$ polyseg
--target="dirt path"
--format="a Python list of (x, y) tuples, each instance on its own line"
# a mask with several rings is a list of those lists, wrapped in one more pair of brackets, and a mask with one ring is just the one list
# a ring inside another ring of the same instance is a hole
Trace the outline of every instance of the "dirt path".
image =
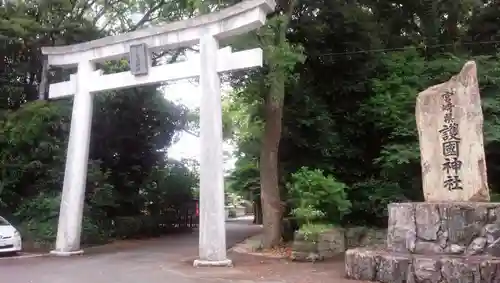
[(312, 263), (304, 263), (294, 262), (284, 259), (275, 259), (252, 255), (236, 253), (230, 253), (229, 256), (235, 264), (234, 268), (230, 269), (204, 269), (202, 268), (193, 270), (189, 265), (190, 261), (185, 261), (183, 265), (178, 267), (177, 270), (184, 273), (185, 272), (197, 277), (211, 279), (216, 278), (236, 281), (251, 282), (314, 283), (364, 283), (364, 281), (359, 281), (347, 280), (344, 276), (344, 263), (343, 258), (322, 262)]

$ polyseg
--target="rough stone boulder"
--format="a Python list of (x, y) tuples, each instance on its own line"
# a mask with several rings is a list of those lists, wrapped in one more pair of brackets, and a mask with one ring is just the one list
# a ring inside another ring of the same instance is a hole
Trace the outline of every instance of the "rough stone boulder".
[(476, 64), (472, 61), (466, 63), (460, 73), (444, 83), (431, 87), (418, 94), (416, 106), (416, 120), (419, 137), (424, 197), (426, 201), (473, 201), (478, 202), (490, 200), (487, 180), (483, 136), (483, 118), (477, 76)]
[(351, 249), (346, 252), (345, 261), (346, 277), (351, 279), (381, 282), (402, 283), (500, 283), (500, 203), (447, 202), (433, 203), (394, 203), (389, 205), (389, 218), (386, 248), (361, 248)]
[(444, 202), (440, 203), (394, 203), (389, 205), (389, 218), (387, 242), (387, 251), (400, 253), (433, 254), (468, 255), (481, 255), (500, 256), (500, 203), (449, 203)]
[(372, 247), (385, 248), (386, 244), (387, 234), (387, 229), (373, 228), (366, 227), (360, 226), (351, 227), (345, 228), (345, 232), (346, 244), (347, 248), (367, 247), (368, 246)]
[(373, 281), (385, 283), (496, 283), (500, 282), (500, 258), (494, 258), (487, 256), (460, 256), (438, 255), (425, 255), (397, 253), (390, 253), (386, 251), (360, 248), (347, 251), (345, 256), (346, 276), (351, 279), (360, 280)]
[(298, 261), (310, 261), (312, 262), (334, 257), (345, 252), (346, 247), (345, 238), (345, 230), (341, 228), (335, 228), (325, 231), (313, 237), (305, 237), (305, 235), (298, 231), (295, 234), (292, 248), (291, 259)]

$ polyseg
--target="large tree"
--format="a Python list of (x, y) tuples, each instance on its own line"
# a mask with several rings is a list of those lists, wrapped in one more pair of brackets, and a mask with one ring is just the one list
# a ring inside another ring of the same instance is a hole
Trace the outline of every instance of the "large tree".
[[(456, 73), (465, 59), (476, 54), (496, 56), (496, 32), (494, 20), (499, 17), (496, 1), (420, 1), (413, 2), (393, 0), (371, 1), (314, 1), (300, 0), (294, 11), (286, 37), (288, 44), (303, 46), (303, 52), (307, 57), (303, 64), (295, 64), (284, 94), (282, 124), (278, 154), (273, 162), (278, 165), (279, 182), (286, 182), (291, 174), (303, 166), (322, 169), (348, 185), (348, 194), (353, 206), (345, 222), (353, 224), (384, 225), (387, 202), (402, 200), (418, 200), (422, 198), (418, 148), (414, 116), (415, 96), (417, 92)], [(496, 169), (497, 157), (495, 127), (498, 104), (490, 95), (497, 87), (495, 65), (481, 58), (475, 58), (479, 63), (485, 115), (485, 134), (488, 141), (486, 148), (489, 162), (490, 186), (497, 191)], [(267, 85), (262, 84), (262, 75), (270, 73), (267, 65), (260, 73), (249, 77), (233, 101), (244, 105), (247, 116), (239, 119), (261, 125), (276, 125), (278, 115), (269, 116), (266, 107), (267, 101), (254, 93), (268, 94)], [(255, 160), (255, 149), (260, 139), (267, 141), (264, 133), (242, 124), (237, 126), (245, 133), (234, 131), (239, 145), (239, 159), (233, 177), (238, 179), (238, 184), (253, 184), (256, 176), (248, 173), (249, 161)], [(270, 182), (261, 178), (277, 171), (267, 171), (260, 175), (263, 194)]]

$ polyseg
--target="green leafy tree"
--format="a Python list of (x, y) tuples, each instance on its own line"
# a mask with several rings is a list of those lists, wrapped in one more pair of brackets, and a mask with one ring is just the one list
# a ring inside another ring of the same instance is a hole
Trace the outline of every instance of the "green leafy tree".
[(317, 221), (329, 224), (340, 224), (343, 216), (347, 214), (351, 206), (351, 202), (347, 198), (347, 186), (337, 180), (331, 175), (325, 175), (321, 169), (312, 170), (305, 167), (303, 167), (291, 175), (291, 179), (287, 186), (290, 196), (290, 200), (291, 204), (294, 209), (292, 213), (298, 218), (300, 224), (312, 224)]

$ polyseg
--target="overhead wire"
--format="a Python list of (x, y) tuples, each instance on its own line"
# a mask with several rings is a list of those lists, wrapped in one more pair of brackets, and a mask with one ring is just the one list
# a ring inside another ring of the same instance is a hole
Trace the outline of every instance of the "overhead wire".
[(490, 41), (468, 42), (451, 43), (447, 44), (425, 45), (420, 45), (390, 48), (371, 49), (352, 51), (341, 52), (323, 53), (317, 56), (320, 57), (329, 56), (344, 55), (351, 55), (369, 53), (392, 52), (402, 51), (414, 49), (426, 49), (431, 48), (446, 47), (460, 45), (469, 45), (492, 44), (500, 44), (500, 40), (494, 40)]

